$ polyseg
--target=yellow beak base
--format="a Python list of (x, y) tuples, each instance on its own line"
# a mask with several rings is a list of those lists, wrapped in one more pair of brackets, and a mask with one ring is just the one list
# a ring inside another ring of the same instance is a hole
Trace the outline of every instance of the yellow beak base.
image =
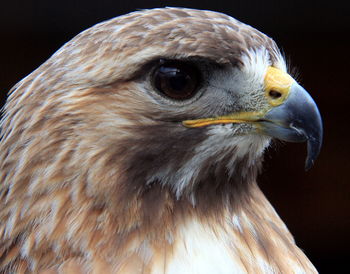
[[(265, 75), (264, 82), (265, 97), (267, 101), (271, 107), (275, 107), (282, 104), (287, 98), (289, 94), (291, 87), (295, 81), (290, 75), (283, 71), (273, 67), (268, 67)], [(218, 124), (239, 123), (252, 123), (256, 122), (264, 116), (270, 109), (265, 109), (267, 110), (252, 112), (240, 112), (218, 117), (204, 118), (193, 120), (186, 120), (182, 122), (183, 125), (190, 128), (201, 127)]]

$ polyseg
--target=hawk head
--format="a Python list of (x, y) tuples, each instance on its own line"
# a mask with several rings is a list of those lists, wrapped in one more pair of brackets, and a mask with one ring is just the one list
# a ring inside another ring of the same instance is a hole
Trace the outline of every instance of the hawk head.
[(274, 41), (257, 30), (223, 14), (207, 11), (173, 8), (166, 8), (136, 12), (101, 23), (81, 33), (61, 48), (47, 61), (13, 88), (5, 107), (2, 121), (0, 207), (0, 256), (18, 248), (1, 267), (24, 261), (29, 269), (43, 269), (75, 256), (97, 256), (103, 249), (125, 255), (122, 251), (135, 237), (142, 243), (158, 238), (170, 245), (178, 233), (179, 225), (194, 217), (223, 223), (228, 212), (232, 217), (252, 203), (257, 203), (255, 179), (260, 167), (263, 153), (272, 138), (295, 142), (308, 141), (307, 169), (311, 166), (320, 149), (322, 138), (322, 127), (320, 115), (314, 102), (308, 94), (287, 72), (285, 61)]

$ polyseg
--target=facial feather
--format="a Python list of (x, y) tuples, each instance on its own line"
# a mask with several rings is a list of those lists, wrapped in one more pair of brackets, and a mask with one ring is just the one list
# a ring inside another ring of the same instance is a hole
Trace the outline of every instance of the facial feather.
[[(273, 64), (284, 69), (283, 59), (273, 40), (252, 28), (220, 13), (186, 9), (166, 8), (136, 12), (101, 23), (83, 32), (62, 47), (47, 61), (13, 88), (4, 109), (1, 127), (0, 161), (1, 165), (0, 204), (0, 272), (41, 271), (80, 271), (84, 273), (175, 273), (180, 269), (185, 273), (202, 273), (216, 271), (229, 274), (232, 269), (257, 273), (301, 269), (315, 271), (304, 255), (295, 245), (288, 231), (256, 185), (255, 180), (260, 168), (264, 150), (269, 144), (270, 138), (255, 134), (243, 135), (250, 126), (224, 125), (194, 129), (185, 128), (180, 121), (210, 113), (217, 115), (227, 112), (230, 107), (252, 109), (265, 105), (264, 100), (251, 102), (261, 88), (266, 67)], [(186, 102), (173, 102), (156, 93), (150, 81), (153, 66), (160, 59), (190, 61), (208, 68), (206, 86), (202, 86), (197, 99)], [(227, 104), (235, 96), (241, 101)], [(269, 241), (272, 234), (276, 242)]]

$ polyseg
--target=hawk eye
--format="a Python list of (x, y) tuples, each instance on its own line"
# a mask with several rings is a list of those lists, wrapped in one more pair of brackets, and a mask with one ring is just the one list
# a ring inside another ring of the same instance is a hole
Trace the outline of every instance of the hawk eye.
[(153, 73), (153, 83), (156, 89), (162, 94), (172, 99), (183, 100), (191, 98), (197, 92), (200, 80), (200, 74), (197, 68), (190, 64), (183, 62), (179, 62), (171, 61), (160, 65)]

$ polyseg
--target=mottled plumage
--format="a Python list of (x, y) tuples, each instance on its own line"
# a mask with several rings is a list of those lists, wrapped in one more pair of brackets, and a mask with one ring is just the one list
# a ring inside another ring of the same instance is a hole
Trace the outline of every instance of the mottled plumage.
[[(47, 61), (13, 88), (6, 103), (1, 124), (0, 169), (0, 273), (284, 273), (312, 273), (316, 270), (295, 243), (286, 227), (257, 186), (256, 177), (260, 169), (263, 153), (271, 138), (265, 134), (249, 133), (253, 126), (248, 123), (215, 125), (193, 128), (184, 127), (183, 121), (220, 116), (243, 111), (254, 112), (269, 108), (269, 102), (264, 96), (264, 76), (269, 65), (286, 72), (286, 65), (274, 41), (254, 29), (226, 15), (209, 11), (171, 8), (136, 12), (101, 23), (83, 32), (62, 47)], [(199, 95), (181, 102), (169, 100), (155, 91), (149, 76), (161, 60), (179, 60), (195, 63), (203, 72)]]

